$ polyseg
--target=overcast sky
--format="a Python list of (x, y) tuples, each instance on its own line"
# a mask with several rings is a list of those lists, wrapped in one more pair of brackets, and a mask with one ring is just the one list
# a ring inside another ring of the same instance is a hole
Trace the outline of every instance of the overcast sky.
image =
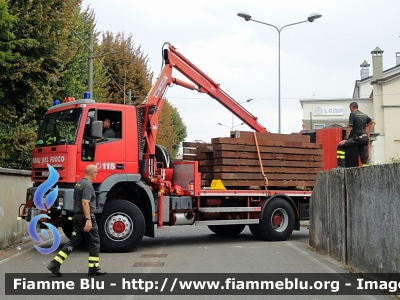
[[(305, 20), (312, 13), (320, 13), (323, 17), (314, 21), (286, 27), (281, 32), (281, 90), (282, 134), (301, 131), (302, 108), (298, 99), (321, 98), (351, 98), (355, 81), (360, 78), (360, 64), (365, 60), (370, 63), (370, 75), (372, 75), (372, 64), (371, 51), (378, 46), (384, 51), (383, 58), (384, 70), (395, 66), (395, 53), (400, 51), (400, 24), (398, 0), (247, 0), (149, 0), (145, 1), (123, 0), (83, 0), (83, 7), (89, 6), (95, 11), (98, 31), (124, 32), (126, 36), (132, 34), (136, 47), (141, 46), (142, 51), (148, 56), (148, 65), (157, 77), (160, 71), (162, 59), (161, 50), (164, 42), (172, 43), (188, 59), (220, 85), (225, 92), (238, 102), (243, 102), (250, 98), (255, 100), (243, 104), (270, 132), (278, 132), (278, 32), (273, 27), (242, 19), (237, 16), (238, 12), (244, 11), (250, 14), (254, 20), (272, 24), (280, 28), (285, 25)], [(232, 114), (216, 101), (205, 94), (187, 90), (178, 85), (168, 89), (166, 97), (178, 110), (188, 128), (188, 141), (201, 140), (208, 142), (214, 137), (228, 136), (232, 122)], [(234, 130), (251, 130), (246, 126), (237, 126)], [(174, 77), (185, 79), (175, 70)], [(234, 125), (240, 125), (240, 121), (234, 118)], [(229, 127), (218, 126), (219, 122)]]

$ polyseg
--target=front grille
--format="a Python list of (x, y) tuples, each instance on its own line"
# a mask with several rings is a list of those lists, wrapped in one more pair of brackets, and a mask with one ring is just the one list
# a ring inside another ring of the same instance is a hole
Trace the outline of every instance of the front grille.
[[(49, 171), (47, 167), (45, 168), (33, 168), (32, 171), (32, 181), (35, 182), (43, 182), (47, 180), (49, 173)], [(63, 172), (64, 174), (64, 168), (60, 167), (57, 167), (53, 169), (56, 169), (59, 174), (59, 180), (57, 181), (63, 181), (64, 179)]]

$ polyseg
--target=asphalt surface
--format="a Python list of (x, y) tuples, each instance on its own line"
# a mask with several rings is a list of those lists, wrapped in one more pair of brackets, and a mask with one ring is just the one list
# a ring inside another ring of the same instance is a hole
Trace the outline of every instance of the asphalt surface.
[[(300, 231), (294, 231), (290, 239), (284, 242), (267, 242), (255, 240), (247, 227), (240, 235), (233, 237), (224, 237), (213, 234), (207, 227), (199, 226), (179, 226), (156, 229), (156, 238), (145, 238), (133, 252), (127, 253), (100, 253), (100, 264), (102, 269), (108, 272), (107, 279), (116, 278), (118, 273), (133, 274), (158, 274), (162, 276), (170, 276), (174, 274), (185, 273), (195, 274), (202, 273), (229, 273), (229, 278), (238, 273), (300, 273), (335, 274), (348, 273), (341, 263), (332, 259), (328, 256), (321, 255), (308, 248), (308, 229), (303, 225)], [(374, 299), (394, 299), (394, 296), (382, 295), (305, 295), (299, 296), (275, 295), (170, 295), (166, 293), (162, 295), (102, 295), (102, 291), (94, 291), (92, 295), (64, 295), (61, 290), (58, 296), (44, 294), (39, 296), (28, 295), (10, 296), (5, 296), (5, 273), (21, 273), (21, 278), (24, 274), (39, 273), (49, 273), (46, 267), (55, 254), (42, 255), (32, 246), (38, 243), (27, 240), (25, 243), (0, 251), (0, 299), (113, 299), (120, 300), (155, 299), (234, 299)], [(88, 253), (86, 247), (82, 246), (72, 252), (61, 269), (64, 274), (70, 275), (87, 272), (87, 263)], [(61, 244), (66, 242), (67, 238), (62, 235)], [(48, 241), (43, 247), (51, 245), (52, 241)], [(106, 277), (96, 277), (101, 279)]]

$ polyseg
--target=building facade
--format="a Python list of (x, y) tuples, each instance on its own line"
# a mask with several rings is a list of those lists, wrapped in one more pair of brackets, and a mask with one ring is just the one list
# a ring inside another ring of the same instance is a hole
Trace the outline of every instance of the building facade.
[(361, 65), (360, 79), (355, 81), (355, 84), (352, 98), (344, 99), (304, 99), (300, 100), (303, 110), (303, 123), (306, 129), (317, 129), (332, 126), (341, 126), (345, 127), (348, 125), (349, 109), (350, 102), (355, 101), (359, 104), (359, 110), (365, 113), (375, 120), (376, 124), (371, 139), (371, 164), (380, 164), (389, 162), (400, 159), (400, 52), (396, 52), (396, 65), (388, 70), (383, 70), (383, 51), (377, 47), (372, 52), (373, 73), (371, 77), (369, 74), (369, 64), (365, 59)]

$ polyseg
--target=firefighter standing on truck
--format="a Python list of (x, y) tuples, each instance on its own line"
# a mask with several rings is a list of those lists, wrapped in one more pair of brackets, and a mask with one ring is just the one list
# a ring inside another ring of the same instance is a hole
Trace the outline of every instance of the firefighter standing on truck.
[(96, 196), (91, 182), (96, 178), (98, 171), (97, 167), (94, 165), (88, 165), (85, 169), (85, 176), (74, 186), (74, 202), (73, 230), (71, 238), (57, 254), (47, 267), (54, 275), (61, 276), (60, 267), (64, 262), (68, 256), (81, 241), (85, 237), (89, 250), (89, 266), (88, 275), (91, 276), (105, 275), (107, 273), (100, 270), (99, 263), (100, 242), (96, 220), (94, 214), (96, 203)]
[[(337, 161), (338, 167), (345, 168), (345, 149), (356, 147), (358, 148), (362, 166), (368, 166), (369, 156), (369, 152), (368, 148), (369, 140), (368, 135), (372, 130), (376, 123), (368, 116), (364, 113), (358, 110), (358, 106), (357, 102), (352, 102), (349, 107), (351, 112), (349, 118), (349, 123), (346, 129), (346, 134), (344, 140), (339, 143), (337, 147)], [(349, 138), (351, 132), (353, 132), (351, 138)], [(366, 129), (367, 124), (368, 128)]]

